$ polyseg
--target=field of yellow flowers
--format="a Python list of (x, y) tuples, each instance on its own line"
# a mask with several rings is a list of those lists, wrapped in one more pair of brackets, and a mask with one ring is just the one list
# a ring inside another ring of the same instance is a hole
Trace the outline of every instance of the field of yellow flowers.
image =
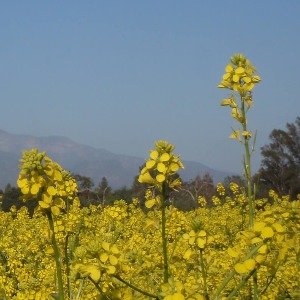
[(274, 191), (270, 191), (268, 199), (255, 199), (255, 188), (251, 176), (251, 155), (255, 144), (249, 144), (254, 135), (249, 131), (246, 115), (252, 104), (252, 88), (261, 81), (255, 69), (243, 55), (235, 54), (227, 66), (219, 87), (229, 89), (232, 94), (220, 104), (231, 107), (231, 115), (238, 123), (241, 129), (234, 129), (230, 137), (239, 141), (243, 146), (245, 151), (243, 164), (246, 182), (245, 188), (232, 183), (227, 191), (220, 182), (216, 188), (216, 192), (212, 199), (214, 207), (207, 207), (207, 198), (198, 197), (199, 208), (184, 213), (170, 204), (169, 191), (180, 189), (181, 181), (176, 171), (184, 167), (179, 156), (174, 154), (174, 146), (165, 141), (157, 141), (139, 176), (139, 182), (149, 187), (145, 195), (147, 212), (140, 208), (139, 199), (135, 199), (129, 204), (121, 199), (110, 206), (91, 206), (82, 208), (76, 195), (78, 186), (72, 176), (43, 152), (33, 149), (23, 152), (17, 184), (23, 193), (23, 202), (38, 198), (38, 205), (33, 216), (29, 216), (26, 208), (4, 212), (0, 211), (0, 300), (9, 299), (17, 300), (30, 299), (38, 300), (49, 299), (67, 300), (104, 299), (110, 300), (125, 299), (187, 300), (232, 299), (300, 299), (299, 277), (300, 271), (300, 198), (279, 197)]
[[(145, 214), (139, 207), (137, 198), (130, 205), (121, 200), (116, 202), (113, 206), (80, 208), (77, 198), (70, 206), (68, 212), (57, 216), (54, 222), (54, 230), (61, 256), (64, 286), (69, 285), (67, 299), (147, 299), (151, 297), (131, 288), (129, 283), (160, 299), (207, 299), (222, 299), (226, 299), (248, 273), (256, 269), (258, 276), (259, 299), (299, 299), (300, 249), (299, 211), (300, 201), (291, 201), (287, 198), (281, 199), (274, 193), (269, 193), (274, 204), (265, 204), (265, 200), (257, 200), (258, 208), (263, 204), (265, 209), (257, 209), (257, 217), (252, 231), (246, 231), (245, 196), (234, 183), (232, 189), (234, 197), (223, 196), (223, 190), (220, 184), (215, 208), (201, 207), (189, 212), (182, 212), (171, 206), (166, 209), (166, 236), (168, 243), (169, 267), (169, 278), (167, 283), (163, 283), (163, 250), (161, 244), (161, 210), (152, 210)], [(25, 209), (0, 214), (1, 221), (0, 225), (1, 235), (0, 247), (1, 271), (0, 275), (1, 299), (52, 299), (48, 296), (57, 292), (57, 276), (51, 234), (46, 216), (36, 213), (31, 219)], [(237, 299), (250, 299), (249, 295), (252, 283), (248, 281), (238, 292)], [(221, 292), (217, 291), (231, 275), (231, 279)], [(99, 288), (94, 287), (95, 281)], [(250, 252), (252, 244), (254, 249)]]

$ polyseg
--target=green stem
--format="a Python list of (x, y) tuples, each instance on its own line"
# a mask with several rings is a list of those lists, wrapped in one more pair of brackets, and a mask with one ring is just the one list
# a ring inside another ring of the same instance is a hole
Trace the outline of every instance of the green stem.
[(162, 194), (161, 192), (162, 198), (162, 204), (161, 208), (162, 218), (162, 233), (161, 231), (162, 237), (163, 255), (164, 265), (163, 263), (164, 273), (164, 283), (167, 283), (168, 281), (169, 276), (168, 263), (168, 254), (166, 234), (166, 214), (165, 210), (166, 210), (165, 202), (166, 198), (165, 191), (165, 183), (163, 183), (162, 186)]
[(107, 300), (111, 300), (111, 298), (106, 295), (102, 290), (96, 281), (95, 281), (89, 276), (88, 275), (88, 279), (93, 283), (96, 288), (100, 293), (103, 298), (101, 299)]
[(260, 292), (259, 296), (263, 295), (271, 284), (274, 279), (281, 264), (279, 263), (276, 268), (275, 272), (274, 273), (271, 277), (270, 280), (267, 280), (267, 283), (263, 290)]
[(155, 295), (145, 291), (135, 286), (127, 281), (123, 279), (119, 276), (118, 275), (114, 275), (112, 276), (128, 286), (129, 287), (148, 297), (156, 299), (159, 299), (158, 296)]
[(200, 262), (202, 275), (204, 284), (204, 288), (205, 298), (207, 300), (209, 299), (207, 288), (207, 274), (205, 268), (203, 256), (203, 249), (200, 249)]
[[(235, 269), (226, 276), (221, 285), (220, 285), (212, 298), (213, 299), (219, 299), (219, 298), (221, 294), (224, 289), (234, 276), (236, 273)], [(246, 260), (252, 257), (264, 243), (262, 240), (260, 243), (253, 248), (251, 250), (245, 258), (244, 260)]]
[(51, 235), (53, 250), (54, 250), (56, 266), (57, 275), (58, 291), (58, 300), (65, 300), (65, 296), (64, 291), (62, 273), (61, 262), (59, 248), (56, 239), (54, 229), (54, 224), (51, 211), (49, 209), (46, 214), (48, 219)]
[(258, 281), (257, 272), (255, 271), (253, 275), (253, 298), (254, 300), (258, 300), (258, 294), (259, 296), (258, 287)]
[[(253, 194), (252, 188), (251, 167), (251, 154), (249, 146), (249, 137), (245, 136), (244, 138), (245, 156), (244, 167), (245, 175), (247, 183), (247, 189), (249, 209), (249, 229), (253, 228), (254, 219), (254, 215)], [(243, 99), (243, 97), (241, 97), (241, 111), (243, 119), (242, 125), (243, 129), (243, 131), (248, 131), (247, 128), (247, 121), (246, 116), (245, 103)]]
[(226, 299), (228, 300), (232, 299), (235, 295), (247, 282), (252, 276), (255, 272), (256, 274), (256, 269), (253, 270), (245, 277), (243, 279), (236, 287), (228, 296)]
[(68, 295), (71, 300), (71, 289), (70, 274), (70, 270), (69, 253), (69, 246), (68, 248), (69, 240), (69, 235), (67, 234), (65, 241), (65, 253), (66, 265), (67, 281), (67, 285)]
[(77, 292), (75, 300), (79, 300), (80, 295), (82, 290), (85, 278), (83, 279), (81, 279), (80, 285)]
[[(249, 229), (252, 229), (254, 224), (254, 196), (252, 188), (252, 184), (251, 165), (251, 152), (249, 148), (249, 137), (245, 135), (244, 139), (244, 143), (245, 151), (246, 155), (244, 163), (245, 175), (247, 182), (248, 195), (249, 213)], [(241, 99), (241, 108), (243, 119), (242, 125), (244, 131), (247, 131), (247, 123), (245, 106), (245, 102), (242, 96)], [(253, 299), (256, 300), (258, 299), (258, 285), (257, 274), (258, 273), (254, 272), (253, 279)]]

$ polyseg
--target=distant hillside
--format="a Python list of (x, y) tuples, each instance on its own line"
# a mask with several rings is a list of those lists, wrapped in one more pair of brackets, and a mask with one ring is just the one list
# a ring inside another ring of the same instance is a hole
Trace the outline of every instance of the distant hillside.
[[(41, 151), (46, 151), (48, 156), (58, 163), (65, 169), (71, 172), (92, 178), (96, 186), (100, 182), (102, 177), (106, 177), (113, 189), (125, 186), (130, 187), (134, 178), (139, 172), (139, 168), (144, 162), (146, 158), (141, 158), (122, 155), (118, 155), (103, 149), (98, 149), (77, 143), (65, 137), (56, 136), (44, 137), (36, 137), (28, 135), (16, 135), (0, 130), (0, 188), (4, 188), (9, 183), (15, 187), (19, 169), (18, 170), (19, 160), (22, 156), (22, 150), (28, 150), (32, 148), (37, 148)], [(192, 179), (199, 175), (203, 176), (207, 172), (212, 176), (215, 182), (223, 180), (226, 176), (231, 174), (214, 170), (198, 162), (184, 161), (185, 169), (181, 171), (182, 180), (187, 181)]]

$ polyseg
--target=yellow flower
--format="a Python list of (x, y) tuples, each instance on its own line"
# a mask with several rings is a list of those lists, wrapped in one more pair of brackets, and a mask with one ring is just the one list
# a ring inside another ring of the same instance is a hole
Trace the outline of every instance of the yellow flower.
[(274, 236), (274, 232), (272, 228), (270, 227), (264, 227), (261, 232), (261, 234), (262, 238), (266, 239), (268, 238), (272, 238)]
[[(223, 75), (221, 83), (217, 86), (220, 88), (227, 88), (231, 90), (237, 91), (243, 95), (247, 92), (251, 91), (254, 88), (255, 84), (259, 83), (261, 80), (259, 76), (255, 75), (256, 69), (252, 66), (250, 62), (244, 55), (240, 54), (235, 54), (231, 59), (232, 64), (228, 64), (225, 69), (225, 74)], [(224, 105), (224, 101), (223, 103), (222, 105)]]
[(177, 179), (171, 179), (171, 176), (175, 174), (179, 169), (184, 167), (179, 158), (179, 157), (174, 155), (172, 151), (173, 151), (175, 147), (166, 141), (157, 141), (155, 144), (157, 150), (150, 150), (150, 159), (146, 163), (145, 167), (141, 171), (138, 181), (142, 183), (147, 183), (157, 187), (161, 189), (163, 183), (166, 181), (169, 187), (174, 189), (181, 184), (181, 181)]
[(251, 138), (252, 134), (251, 132), (247, 131), (243, 131), (242, 134), (242, 136), (248, 139)]
[(240, 130), (234, 130), (234, 132), (228, 137), (232, 139), (236, 139), (241, 142), (242, 142), (240, 135)]
[(229, 73), (233, 72), (234, 70), (233, 66), (230, 64), (228, 64), (225, 69), (226, 72)]
[(141, 172), (141, 174), (138, 178), (138, 181), (141, 183), (145, 183), (154, 184), (155, 182), (155, 181), (152, 177), (148, 171), (144, 173)]
[(248, 271), (247, 267), (242, 263), (237, 263), (234, 267), (236, 272), (240, 274), (247, 273)]
[(54, 162), (48, 157), (46, 156), (46, 152), (39, 152), (35, 147), (29, 151), (23, 151), (23, 157), (20, 161), (22, 164), (17, 183), (20, 188), (23, 195), (23, 200), (38, 198), (42, 199), (38, 201), (40, 211), (51, 211), (53, 215), (59, 215), (61, 211), (65, 206), (65, 202), (59, 197), (65, 197), (65, 199), (73, 199), (77, 190), (77, 186), (74, 180), (68, 172), (64, 171), (60, 165)]

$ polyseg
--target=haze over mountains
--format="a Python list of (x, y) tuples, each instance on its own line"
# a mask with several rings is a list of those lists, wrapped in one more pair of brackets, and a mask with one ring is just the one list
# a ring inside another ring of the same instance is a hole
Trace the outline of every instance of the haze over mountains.
[[(147, 157), (143, 158), (115, 154), (104, 149), (100, 149), (77, 143), (65, 137), (58, 136), (38, 137), (27, 135), (19, 135), (13, 134), (0, 130), (0, 188), (4, 188), (9, 183), (15, 187), (19, 171), (18, 165), (21, 158), (23, 150), (29, 150), (32, 148), (37, 148), (41, 151), (46, 151), (49, 157), (60, 164), (65, 169), (73, 173), (92, 178), (96, 187), (103, 177), (106, 177), (111, 187), (115, 189), (125, 186), (131, 187), (135, 176), (139, 174), (139, 169), (145, 161)], [(198, 162), (186, 161), (182, 160), (186, 168), (181, 171), (181, 176), (184, 181), (192, 180), (198, 175), (203, 176), (207, 171), (213, 178), (215, 183), (222, 180), (227, 176), (233, 174), (229, 172), (227, 173), (220, 171), (214, 170)]]

